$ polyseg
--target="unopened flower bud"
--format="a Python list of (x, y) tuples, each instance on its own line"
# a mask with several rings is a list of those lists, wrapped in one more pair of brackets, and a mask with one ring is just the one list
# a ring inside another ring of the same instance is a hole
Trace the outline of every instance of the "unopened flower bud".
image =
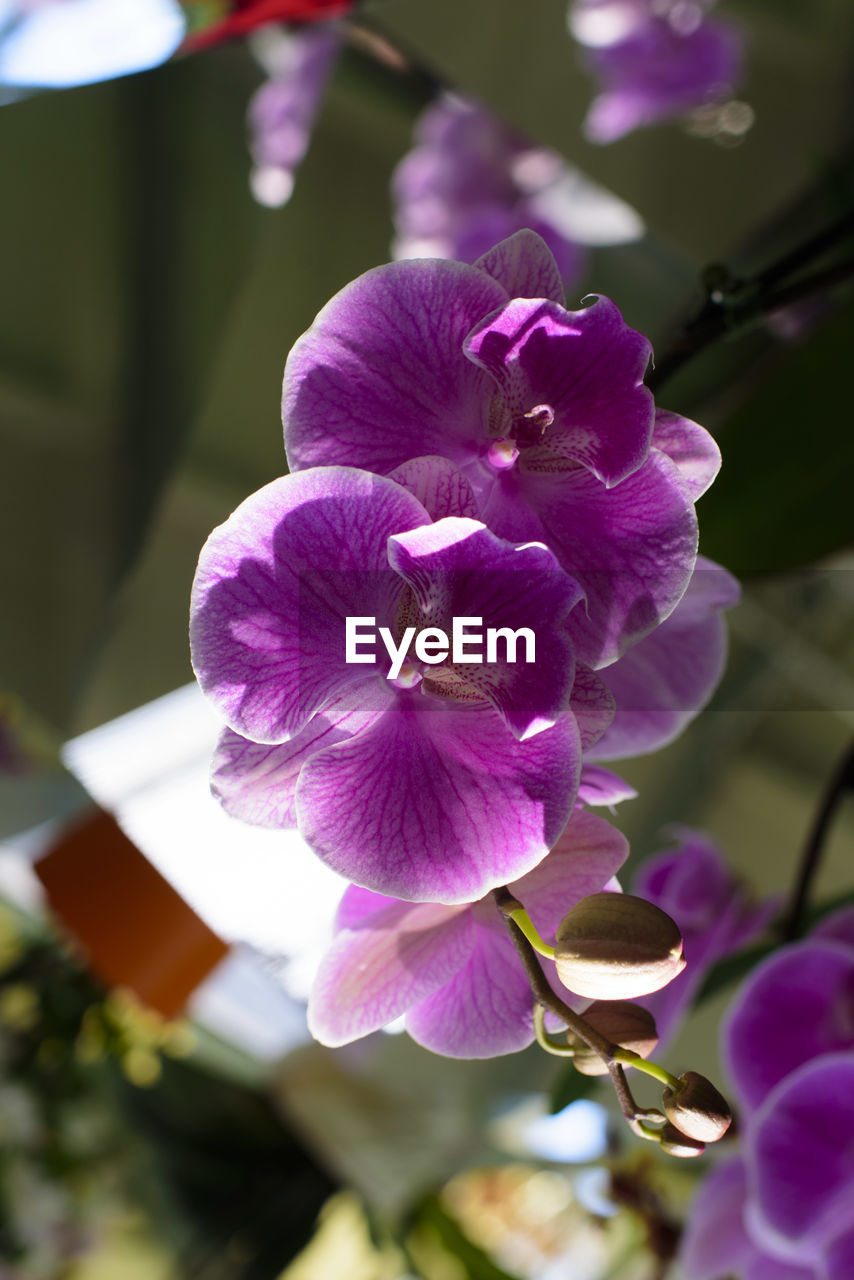
[(680, 1158), (693, 1158), (703, 1154), (705, 1147), (704, 1143), (683, 1134), (669, 1122), (660, 1130), (660, 1145), (662, 1150), (668, 1154)]
[(670, 1122), (683, 1134), (702, 1143), (714, 1142), (721, 1138), (730, 1126), (732, 1115), (725, 1099), (708, 1079), (696, 1072), (688, 1071), (679, 1077), (680, 1089), (666, 1088), (663, 1095), (663, 1107)]
[[(584, 1021), (612, 1042), (645, 1058), (653, 1051), (658, 1041), (654, 1018), (647, 1010), (627, 1001), (599, 1001), (591, 1005), (583, 1015)], [(602, 1058), (577, 1037), (570, 1032), (567, 1038), (569, 1043), (574, 1049), (573, 1064), (580, 1073), (591, 1076), (607, 1074), (608, 1068)]]
[(573, 992), (593, 999), (624, 1000), (647, 994), (663, 987), (680, 973), (685, 965), (679, 928), (668, 915), (646, 900), (625, 894), (602, 892), (583, 898), (573, 907), (561, 923), (556, 934), (555, 961), (560, 981)]

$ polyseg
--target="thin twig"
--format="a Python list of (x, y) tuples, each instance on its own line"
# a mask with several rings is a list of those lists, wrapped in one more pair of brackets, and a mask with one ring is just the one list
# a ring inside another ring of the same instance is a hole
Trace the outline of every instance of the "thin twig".
[(686, 324), (657, 362), (647, 381), (651, 390), (656, 391), (688, 361), (726, 335), (752, 327), (767, 315), (782, 308), (816, 295), (854, 276), (854, 261), (848, 259), (779, 288), (780, 284), (843, 240), (854, 236), (854, 214), (848, 213), (823, 231), (810, 238), (750, 279), (728, 279), (724, 268), (720, 289), (708, 286), (709, 296), (700, 311)]
[(845, 793), (854, 789), (854, 743), (846, 752), (831, 780), (815, 818), (803, 851), (798, 879), (793, 890), (783, 929), (783, 939), (790, 941), (798, 937), (812, 882), (819, 867), (827, 833), (838, 804)]

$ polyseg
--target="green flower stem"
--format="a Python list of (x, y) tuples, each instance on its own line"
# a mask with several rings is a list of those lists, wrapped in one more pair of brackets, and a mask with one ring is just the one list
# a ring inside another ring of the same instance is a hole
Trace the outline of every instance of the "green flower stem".
[(538, 953), (550, 959), (554, 959), (555, 953), (555, 948), (546, 943), (540, 936), (524, 908), (520, 906), (508, 913), (507, 918), (511, 919), (521, 931), (532, 946)]
[(575, 1051), (571, 1046), (558, 1044), (549, 1037), (545, 1027), (545, 1008), (538, 1002), (534, 1004), (533, 1017), (535, 1036), (538, 1043), (545, 1051), (555, 1056), (571, 1058), (575, 1056)]
[[(534, 943), (522, 925), (530, 918), (505, 886), (492, 891), (496, 906), (504, 918), (536, 1000), (533, 1014), (535, 1038), (545, 1051), (559, 1057), (572, 1057), (572, 1048), (554, 1044), (545, 1030), (545, 1011), (549, 1010), (557, 1015), (574, 1035), (600, 1056), (606, 1066), (623, 1115), (635, 1135), (650, 1141), (660, 1142), (660, 1130), (648, 1121), (661, 1122), (665, 1118), (660, 1111), (643, 1108), (636, 1103), (626, 1078), (624, 1067), (629, 1066), (642, 1071), (672, 1088), (679, 1088), (679, 1081), (663, 1068), (610, 1041), (571, 1009), (553, 990), (546, 977), (537, 955)], [(535, 937), (540, 940), (531, 926)]]
[(615, 1060), (625, 1066), (629, 1066), (650, 1076), (671, 1089), (677, 1090), (682, 1087), (680, 1081), (666, 1069), (651, 1061), (642, 1058), (632, 1051), (622, 1048), (618, 1048), (615, 1054)]
[(542, 969), (533, 946), (512, 917), (512, 913), (522, 906), (512, 896), (506, 886), (492, 891), (497, 908), (504, 917), (536, 1000), (543, 1008), (555, 1012), (577, 1036), (600, 1056), (606, 1064), (622, 1113), (631, 1126), (635, 1124), (639, 1109), (632, 1095), (622, 1065), (613, 1058), (619, 1047), (598, 1032), (573, 1011), (552, 989)]

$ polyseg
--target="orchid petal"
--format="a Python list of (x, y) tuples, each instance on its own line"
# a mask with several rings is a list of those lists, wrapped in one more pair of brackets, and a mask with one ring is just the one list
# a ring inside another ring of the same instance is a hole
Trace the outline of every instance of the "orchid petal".
[(612, 721), (615, 710), (615, 701), (605, 682), (588, 667), (578, 664), (575, 670), (575, 675), (570, 702), (570, 708), (576, 719), (581, 735), (582, 747), (587, 758), (591, 749), (601, 738)]
[(700, 425), (685, 417), (656, 407), (652, 440), (652, 446), (669, 456), (679, 469), (680, 474), (695, 501), (707, 490), (717, 475), (721, 465), (720, 450), (712, 436)]
[(478, 518), (477, 502), (469, 480), (451, 461), (438, 455), (414, 458), (390, 472), (389, 478), (412, 493), (435, 521), (450, 517)]
[(286, 365), (283, 392), (283, 415), (287, 456), (292, 470), (343, 461), (384, 473), (416, 457), (438, 453), (454, 461), (470, 456), (474, 443), (485, 434), (492, 385), (490, 377), (460, 356), (464, 337), (484, 315), (506, 302), (506, 291), (487, 274), (471, 266), (444, 260), (415, 260), (375, 268), (348, 285), (324, 307), (307, 333), (294, 345)]
[(698, 1189), (687, 1217), (679, 1258), (684, 1274), (692, 1280), (717, 1280), (724, 1275), (741, 1274), (745, 1265), (757, 1252), (743, 1226), (742, 1215), (746, 1194), (746, 1172), (742, 1158), (732, 1157), (708, 1173)]
[(674, 462), (653, 449), (642, 467), (613, 489), (607, 489), (587, 470), (579, 466), (563, 472), (533, 471), (523, 453), (524, 466), (500, 479), (482, 517), (496, 534), (511, 541), (538, 540), (550, 547), (563, 567), (580, 583), (586, 595), (586, 610), (576, 609), (568, 622), (578, 659), (596, 670), (609, 664), (666, 618), (680, 600), (689, 582), (696, 558), (697, 524), (693, 502)]
[(400, 904), (400, 900), (386, 895), (378, 894), (351, 883), (345, 891), (339, 903), (335, 918), (335, 931), (358, 928), (372, 916), (390, 906)]
[(409, 493), (384, 478), (338, 466), (278, 479), (247, 499), (209, 538), (200, 555), (191, 604), (191, 642), (194, 666), (200, 685), (234, 731), (259, 743), (277, 743), (298, 732), (311, 716), (354, 684), (366, 679), (373, 667), (345, 663), (345, 618), (374, 614), (380, 624), (392, 622), (403, 585), (387, 565), (387, 537), (429, 521), (426, 512)]
[[(517, 737), (523, 739), (550, 727), (567, 708), (573, 679), (573, 650), (563, 622), (581, 595), (576, 583), (562, 572), (550, 550), (536, 545), (516, 547), (497, 538), (479, 522), (449, 518), (421, 530), (389, 538), (388, 562), (411, 585), (427, 625), (451, 632), (453, 619), (468, 617), (479, 621), (484, 631), (506, 629), (509, 634), (524, 628), (532, 642), (529, 650), (525, 636), (495, 646), (499, 657), (491, 663), (482, 647), (475, 657), (473, 637), (469, 644), (470, 661), (449, 661), (447, 669), (490, 701)], [(445, 667), (431, 670), (431, 683), (441, 678)]]
[(601, 675), (615, 698), (616, 711), (610, 726), (589, 752), (589, 759), (606, 760), (626, 758), (657, 750), (674, 739), (708, 702), (721, 678), (727, 654), (727, 630), (720, 611), (737, 603), (741, 592), (737, 582), (726, 570), (699, 556), (688, 588), (672, 613), (653, 631), (630, 649)]
[(454, 1057), (481, 1058), (516, 1052), (533, 1042), (532, 994), (509, 934), (477, 924), (475, 946), (465, 964), (447, 984), (409, 1011), (406, 1020), (407, 1031), (420, 1044), (434, 1052)]
[(276, 828), (296, 826), (295, 793), (300, 770), (311, 754), (337, 742), (346, 740), (367, 727), (382, 714), (393, 694), (382, 680), (359, 684), (343, 697), (330, 704), (289, 742), (271, 745), (255, 743), (226, 728), (220, 738), (212, 762), (211, 791), (230, 815), (252, 825)]
[(403, 899), (454, 903), (475, 901), (493, 888), (531, 869), (546, 853), (565, 826), (575, 795), (580, 767), (580, 749), (575, 722), (567, 715), (552, 728), (518, 743), (493, 710), (438, 703), (414, 690), (400, 692), (392, 709), (368, 731), (313, 755), (303, 767), (297, 790), (297, 810), (301, 832), (325, 863), (359, 885)]
[(510, 298), (527, 298), (548, 299), (562, 306), (564, 302), (564, 286), (554, 256), (542, 237), (529, 229), (522, 229), (493, 247), (476, 261), (474, 265), (489, 275), (503, 286)]
[(605, 806), (611, 808), (625, 800), (637, 798), (637, 791), (617, 775), (600, 766), (584, 763), (578, 791), (578, 802), (592, 806)]
[(832, 940), (808, 940), (778, 951), (757, 966), (740, 990), (726, 1020), (724, 1041), (729, 1074), (741, 1099), (750, 1107), (757, 1107), (776, 1084), (805, 1063), (817, 1057), (854, 1046), (854, 950)]
[(356, 927), (340, 929), (321, 963), (310, 996), (308, 1014), (309, 1028), (313, 1036), (326, 1046), (339, 1046), (381, 1028), (451, 979), (467, 961), (474, 945), (474, 925), (467, 907), (451, 907), (428, 903), (395, 903), (368, 915)]
[(550, 414), (541, 445), (533, 447), (535, 452), (580, 462), (607, 486), (615, 485), (639, 468), (646, 458), (652, 433), (654, 410), (652, 394), (642, 383), (652, 352), (647, 339), (626, 325), (616, 305), (601, 296), (590, 306), (574, 313), (549, 300), (515, 298), (480, 322), (468, 336), (463, 346), (467, 357), (493, 376), (516, 424), (540, 409)]
[(811, 1263), (819, 1250), (839, 1233), (840, 1224), (854, 1220), (854, 1055), (849, 1051), (816, 1058), (783, 1079), (764, 1100), (747, 1135), (745, 1150), (749, 1187), (756, 1206), (750, 1220), (753, 1237), (766, 1249), (796, 1263)]

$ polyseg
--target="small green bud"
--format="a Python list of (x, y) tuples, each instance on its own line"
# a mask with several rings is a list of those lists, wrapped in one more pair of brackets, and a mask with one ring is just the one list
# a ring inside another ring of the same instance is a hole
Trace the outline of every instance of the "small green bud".
[(680, 1158), (693, 1158), (703, 1154), (705, 1147), (704, 1143), (685, 1135), (668, 1122), (660, 1131), (660, 1145), (662, 1150), (668, 1154)]
[[(658, 1041), (655, 1020), (648, 1011), (627, 1001), (596, 1001), (582, 1015), (585, 1021), (608, 1040), (645, 1058), (653, 1051)], [(574, 1048), (573, 1064), (580, 1073), (591, 1076), (606, 1075), (608, 1068), (602, 1058), (571, 1032), (567, 1036), (568, 1043)]]
[(674, 921), (660, 909), (644, 899), (625, 894), (601, 892), (582, 899), (571, 909), (558, 928), (555, 949), (555, 962), (560, 980), (570, 991), (597, 1000), (626, 1000), (658, 990), (678, 975), (685, 966), (680, 932)]
[(727, 1102), (707, 1078), (693, 1071), (688, 1071), (679, 1077), (680, 1089), (666, 1088), (663, 1095), (663, 1107), (670, 1122), (684, 1135), (703, 1143), (715, 1142), (725, 1134), (731, 1123), (732, 1116)]

